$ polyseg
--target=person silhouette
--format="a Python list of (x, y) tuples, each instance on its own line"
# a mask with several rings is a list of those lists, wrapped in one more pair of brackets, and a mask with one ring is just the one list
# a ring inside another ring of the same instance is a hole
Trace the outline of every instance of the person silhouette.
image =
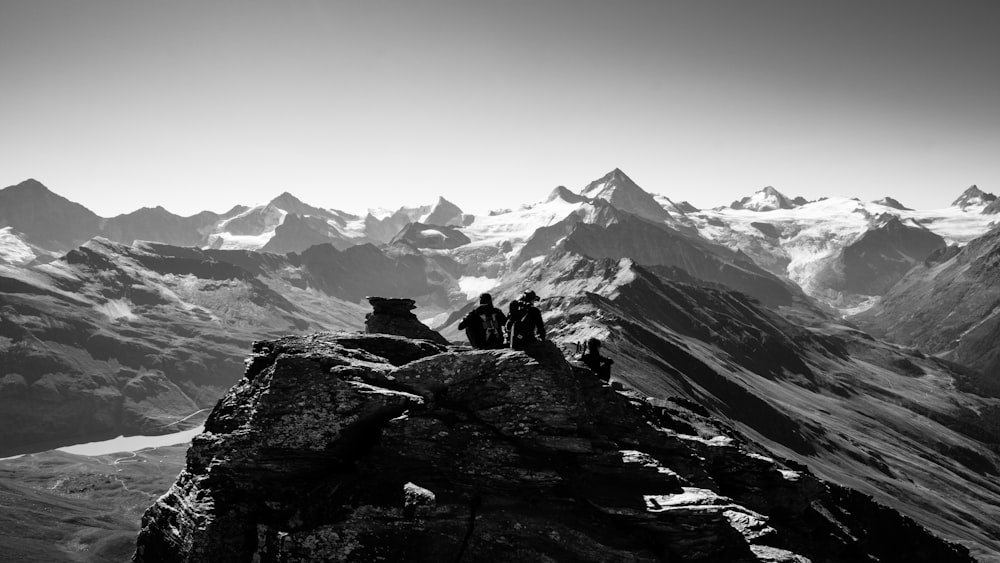
[(614, 363), (612, 359), (602, 356), (600, 353), (601, 342), (596, 338), (590, 338), (586, 344), (586, 351), (578, 358), (593, 371), (599, 378), (605, 382), (610, 381), (610, 375), (611, 365)]
[(533, 304), (540, 299), (532, 290), (526, 290), (518, 300), (519, 304), (517, 310), (516, 317), (513, 316), (509, 323), (510, 347), (514, 349), (522, 350), (531, 345), (545, 340), (546, 336), (543, 319), (540, 310)]

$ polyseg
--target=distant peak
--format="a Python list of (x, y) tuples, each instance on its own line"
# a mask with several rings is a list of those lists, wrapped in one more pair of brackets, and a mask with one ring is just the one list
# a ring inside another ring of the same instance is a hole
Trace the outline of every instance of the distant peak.
[(630, 183), (634, 185), (634, 181), (625, 173), (621, 169), (616, 167), (611, 171), (603, 177), (610, 180), (613, 179)]
[(984, 192), (974, 184), (965, 190), (951, 205), (957, 207), (964, 209), (968, 207), (986, 206), (998, 199), (994, 194)]
[(43, 184), (34, 178), (30, 178), (10, 187), (19, 192), (50, 192), (50, 190)]
[(439, 196), (438, 200), (428, 214), (419, 219), (420, 222), (435, 225), (457, 225), (459, 226), (463, 224), (463, 212), (459, 207), (442, 196)]
[(797, 198), (793, 200), (789, 198), (772, 186), (768, 185), (756, 192), (752, 195), (733, 202), (730, 207), (737, 210), (743, 209), (755, 211), (769, 211), (777, 209), (792, 209), (805, 203), (804, 198)]
[(590, 183), (581, 191), (581, 195), (589, 197), (601, 197), (611, 191), (619, 189), (623, 189), (629, 191), (642, 191), (638, 185), (619, 168), (615, 168), (600, 178)]
[(303, 205), (303, 202), (289, 192), (285, 191), (278, 196), (271, 200), (270, 204), (277, 206), (279, 206), (282, 204), (288, 204)]
[(671, 217), (668, 211), (659, 204), (652, 195), (641, 188), (618, 167), (599, 179), (590, 183), (580, 192), (580, 196), (593, 201), (601, 199), (609, 203), (617, 209), (638, 215), (647, 219), (658, 222), (669, 220)]
[(899, 210), (911, 210), (906, 207), (897, 200), (891, 197), (887, 196), (872, 202), (881, 205)]

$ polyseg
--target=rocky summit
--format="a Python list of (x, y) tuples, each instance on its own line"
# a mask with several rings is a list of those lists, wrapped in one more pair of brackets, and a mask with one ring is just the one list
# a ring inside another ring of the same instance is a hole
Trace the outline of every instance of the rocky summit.
[(189, 450), (185, 467), (174, 485), (144, 515), (134, 561), (508, 561), (767, 561), (771, 562), (838, 561), (971, 561), (965, 549), (938, 539), (911, 520), (857, 492), (819, 480), (803, 466), (777, 458), (687, 399), (652, 401), (620, 387), (608, 387), (549, 343), (530, 351), (476, 350), (386, 334), (330, 332), (255, 343), (243, 377), (219, 402)]

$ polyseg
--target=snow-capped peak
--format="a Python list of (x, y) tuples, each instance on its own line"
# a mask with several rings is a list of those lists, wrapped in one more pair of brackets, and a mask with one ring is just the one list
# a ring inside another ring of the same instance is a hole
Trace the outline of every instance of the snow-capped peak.
[(653, 196), (641, 188), (619, 168), (616, 168), (603, 177), (589, 184), (581, 191), (580, 195), (592, 199), (602, 199), (619, 209), (655, 221), (666, 221), (671, 219), (669, 212), (662, 207)]
[(906, 207), (897, 200), (891, 197), (887, 196), (877, 200), (875, 200), (871, 203), (873, 203), (887, 207), (903, 211), (912, 211), (912, 209)]
[(440, 196), (438, 200), (428, 214), (420, 218), (422, 223), (433, 225), (455, 225), (460, 226), (463, 224), (464, 216), (462, 211), (458, 206)]
[(951, 203), (952, 206), (964, 209), (971, 207), (985, 207), (997, 199), (997, 196), (991, 193), (986, 193), (979, 189), (977, 185), (972, 185), (964, 191), (961, 196)]
[(752, 195), (733, 202), (730, 207), (733, 209), (743, 209), (755, 211), (769, 211), (779, 209), (793, 209), (807, 202), (798, 197), (794, 200), (790, 199), (772, 186), (767, 186)]
[(612, 197), (614, 193), (620, 190), (633, 191), (643, 191), (640, 187), (619, 168), (615, 168), (601, 178), (590, 183), (581, 191), (580, 195), (590, 198), (600, 198), (608, 200)]

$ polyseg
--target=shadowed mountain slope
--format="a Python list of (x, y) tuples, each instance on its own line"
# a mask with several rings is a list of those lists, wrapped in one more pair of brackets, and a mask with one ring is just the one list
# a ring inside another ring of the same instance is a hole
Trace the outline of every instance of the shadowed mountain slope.
[(227, 213), (222, 215), (206, 211), (189, 217), (182, 217), (174, 214), (161, 207), (142, 209), (108, 219), (102, 220), (101, 235), (111, 240), (129, 245), (137, 241), (150, 241), (179, 246), (200, 246), (207, 242), (208, 234), (217, 223), (245, 211), (242, 207), (237, 206)]
[(815, 283), (833, 290), (865, 295), (882, 295), (905, 275), (909, 270), (929, 257), (933, 253), (943, 250), (947, 246), (943, 238), (921, 226), (913, 224), (905, 224), (895, 216), (890, 216), (883, 224), (868, 231), (857, 240), (844, 247), (836, 259), (828, 263), (816, 274)]
[(592, 224), (578, 223), (562, 244), (565, 249), (593, 258), (631, 258), (637, 263), (649, 266), (672, 266), (682, 269), (691, 275), (706, 282), (717, 283), (746, 293), (772, 306), (792, 304), (795, 292), (789, 285), (759, 267), (745, 256), (695, 236), (633, 217), (622, 216), (605, 227)]
[(928, 353), (940, 354), (979, 371), (986, 384), (1000, 385), (1000, 306), (1000, 228), (994, 230), (971, 242), (946, 261), (920, 266), (912, 271), (875, 306), (852, 319), (872, 333), (909, 346), (915, 346)]

